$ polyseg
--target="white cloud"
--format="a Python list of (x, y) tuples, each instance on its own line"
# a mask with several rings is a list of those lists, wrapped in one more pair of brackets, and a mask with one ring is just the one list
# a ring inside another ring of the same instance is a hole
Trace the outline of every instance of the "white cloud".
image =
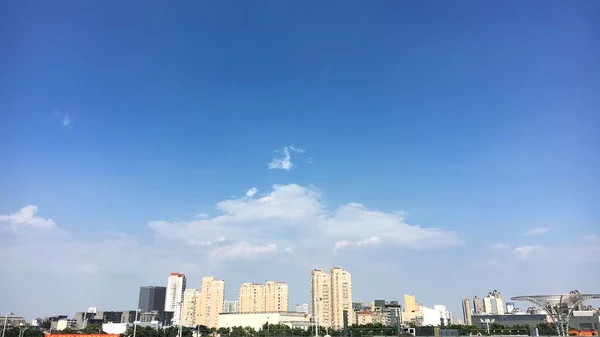
[(261, 245), (254, 245), (248, 242), (244, 241), (240, 241), (228, 245), (224, 245), (219, 247), (215, 249), (211, 252), (211, 257), (215, 259), (234, 259), (238, 258), (247, 259), (251, 259), (259, 257), (268, 254), (273, 253), (277, 251), (277, 245), (272, 243)]
[(461, 240), (456, 232), (443, 230), (438, 228), (407, 224), (401, 214), (394, 212), (389, 213), (370, 209), (359, 203), (350, 203), (337, 208), (331, 216), (323, 218), (319, 225), (322, 231), (330, 237), (337, 237), (353, 241), (359, 241), (375, 236), (379, 238), (383, 237), (387, 243), (410, 249), (430, 249), (445, 248), (462, 244)]
[(524, 233), (523, 234), (523, 235), (530, 236), (535, 236), (542, 235), (548, 233), (550, 229), (549, 228), (541, 227), (537, 227), (539, 228), (534, 228)]
[(61, 123), (64, 127), (68, 127), (72, 122), (71, 118), (67, 115), (66, 115), (62, 118)]
[(346, 240), (341, 240), (343, 241), (338, 241), (334, 243), (334, 251), (338, 251), (345, 248), (351, 244), (351, 242)]
[(194, 217), (199, 218), (207, 218), (210, 216), (206, 213), (199, 213)]
[(54, 113), (55, 117), (59, 118), (62, 126), (65, 127), (69, 127), (72, 123), (73, 122), (71, 118), (68, 113), (62, 113), (58, 110), (55, 110)]
[(492, 244), (490, 248), (493, 250), (505, 250), (510, 248), (510, 245), (505, 243), (494, 243), (496, 244)]
[(376, 245), (381, 243), (382, 242), (380, 238), (378, 237), (371, 237), (366, 239), (358, 241), (358, 242), (355, 244), (359, 246), (370, 245)]
[(279, 169), (288, 171), (295, 166), (291, 161), (291, 156), (290, 151), (300, 153), (304, 153), (304, 150), (302, 149), (291, 146), (287, 147), (284, 147), (281, 153), (281, 157), (277, 158), (273, 158), (271, 162), (267, 165), (269, 169)]
[(596, 240), (600, 238), (600, 236), (599, 236), (595, 234), (587, 234), (589, 235), (584, 235), (582, 238), (587, 241), (592, 240)]
[(154, 232), (156, 238), (160, 240), (175, 240), (191, 246), (198, 240), (214, 242), (217, 237), (224, 236), (233, 242), (246, 240), (248, 244), (282, 243), (293, 239), (292, 234), (306, 240), (308, 245), (328, 241), (339, 249), (349, 245), (362, 246), (381, 244), (387, 244), (409, 249), (435, 249), (456, 246), (462, 243), (457, 233), (438, 228), (410, 225), (405, 222), (402, 213), (375, 211), (357, 203), (352, 203), (340, 206), (333, 212), (328, 212), (321, 201), (321, 195), (316, 188), (291, 185), (274, 185), (271, 193), (260, 198), (239, 198), (226, 200), (218, 203), (217, 207), (223, 214), (211, 218), (186, 221), (153, 221), (148, 224)]
[(249, 197), (253, 197), (258, 191), (258, 189), (254, 187), (250, 189), (246, 192), (246, 196)]
[(22, 208), (19, 212), (9, 215), (0, 215), (0, 229), (8, 229), (13, 235), (28, 234), (33, 234), (27, 229), (34, 229), (36, 234), (43, 233), (61, 233), (62, 231), (54, 222), (52, 219), (47, 219), (37, 216), (36, 215), (38, 207), (35, 205), (29, 205)]
[(382, 243), (382, 241), (379, 237), (373, 236), (375, 237), (370, 237), (365, 239), (354, 242), (346, 240), (344, 240), (338, 241), (334, 243), (334, 249), (333, 247), (334, 252), (337, 252), (348, 247), (353, 246), (362, 246), (377, 245)]
[(542, 247), (538, 245), (527, 245), (525, 246), (520, 246), (513, 249), (513, 253), (517, 258), (524, 259), (531, 257), (531, 255), (540, 250)]

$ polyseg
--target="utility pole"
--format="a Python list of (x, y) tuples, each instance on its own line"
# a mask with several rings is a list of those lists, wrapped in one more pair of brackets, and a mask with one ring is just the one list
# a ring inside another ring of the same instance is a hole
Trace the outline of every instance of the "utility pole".
[(6, 336), (5, 335), (6, 328), (8, 319), (8, 317), (14, 315), (14, 313), (8, 312), (10, 313), (6, 313), (2, 332), (2, 337)]
[(180, 303), (179, 310), (179, 320), (178, 325), (179, 323), (178, 332), (178, 336), (181, 337), (182, 337), (182, 317), (183, 299)]
[[(318, 328), (319, 330), (318, 321), (317, 304), (317, 298), (315, 297), (313, 305), (314, 309), (313, 312), (314, 312), (315, 330), (315, 337), (318, 337)], [(3, 335), (2, 337), (4, 337)]]
[(133, 328), (133, 337), (136, 337), (136, 332), (138, 317), (138, 315), (140, 311), (140, 309), (137, 309), (136, 311), (134, 320), (133, 325), (134, 325)]

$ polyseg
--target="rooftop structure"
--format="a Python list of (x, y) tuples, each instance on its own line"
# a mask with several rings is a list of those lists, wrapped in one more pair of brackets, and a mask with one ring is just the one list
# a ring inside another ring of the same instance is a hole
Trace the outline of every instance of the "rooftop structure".
[(570, 292), (567, 294), (543, 295), (536, 295), (512, 297), (511, 300), (522, 301), (527, 301), (535, 304), (541, 308), (551, 316), (557, 327), (558, 335), (561, 336), (568, 336), (568, 322), (572, 315), (575, 308), (580, 306), (583, 301), (589, 299), (600, 299), (600, 294), (582, 294), (576, 290)]

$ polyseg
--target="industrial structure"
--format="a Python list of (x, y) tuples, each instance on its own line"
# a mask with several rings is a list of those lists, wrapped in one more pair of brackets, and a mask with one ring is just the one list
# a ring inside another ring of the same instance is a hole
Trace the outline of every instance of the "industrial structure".
[(512, 297), (511, 300), (522, 301), (527, 301), (535, 304), (545, 311), (552, 319), (557, 328), (558, 336), (568, 336), (568, 324), (574, 310), (582, 305), (583, 301), (590, 299), (600, 299), (600, 294), (581, 294), (579, 291), (575, 290), (566, 294), (544, 295), (536, 295)]

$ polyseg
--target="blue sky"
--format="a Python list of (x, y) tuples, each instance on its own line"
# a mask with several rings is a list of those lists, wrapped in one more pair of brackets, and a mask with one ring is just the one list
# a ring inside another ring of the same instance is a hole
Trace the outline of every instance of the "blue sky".
[[(208, 273), (227, 280), (227, 298), (233, 299), (239, 283), (274, 278), (290, 281), (291, 305), (308, 301), (309, 268), (340, 264), (353, 273), (356, 300), (399, 299), (403, 293), (414, 293), (425, 305), (446, 304), (459, 316), (460, 299), (498, 289), (507, 294), (566, 291), (593, 286), (592, 280), (568, 280), (563, 274), (549, 280), (547, 270), (531, 272), (555, 251), (579, 245), (591, 250), (565, 259), (597, 266), (598, 231), (600, 126), (599, 2), (532, 1), (528, 2), (316, 1), (161, 2), (157, 1), (5, 1), (0, 4), (0, 146), (0, 230), (5, 231), (3, 252), (17, 261), (0, 269), (3, 273), (20, 272), (24, 279), (0, 280), (1, 288), (26, 289), (42, 276), (53, 287), (61, 287), (61, 275), (70, 275), (83, 284), (81, 294), (72, 296), (60, 307), (44, 304), (34, 309), (22, 304), (12, 291), (0, 290), (6, 309), (29, 315), (68, 313), (91, 305), (121, 309), (134, 306), (139, 285), (164, 283), (170, 271), (186, 272), (192, 286)], [(447, 281), (452, 294), (438, 287), (440, 274), (484, 274), (495, 267), (508, 275), (489, 285), (489, 278)], [(281, 156), (287, 146), (292, 169), (269, 169), (268, 163)], [(411, 244), (417, 229), (424, 229), (430, 250)], [(526, 271), (542, 281), (523, 284), (508, 281)], [(51, 268), (40, 268), (41, 251), (53, 251)], [(374, 291), (371, 275), (387, 280)], [(116, 290), (112, 282), (118, 275), (128, 280)], [(32, 299), (50, 295), (42, 288), (31, 293)], [(256, 252), (252, 259), (224, 251)], [(288, 271), (265, 267), (265, 258)], [(420, 276), (406, 277), (406, 270), (419, 270)], [(244, 196), (251, 187), (259, 190), (254, 196)], [(356, 228), (354, 236), (341, 229)]]

